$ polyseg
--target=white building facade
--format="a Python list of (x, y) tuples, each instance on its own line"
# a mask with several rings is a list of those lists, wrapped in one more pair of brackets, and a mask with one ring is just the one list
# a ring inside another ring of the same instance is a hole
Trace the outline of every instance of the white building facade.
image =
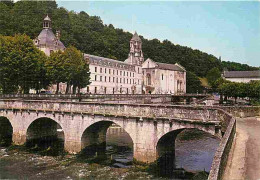
[[(95, 94), (147, 94), (169, 94), (186, 93), (186, 70), (178, 64), (168, 64), (156, 62), (148, 58), (145, 62), (144, 59), (142, 49), (142, 43), (141, 39), (136, 32), (135, 32), (130, 42), (130, 49), (128, 57), (125, 61), (120, 61), (103, 57), (96, 56), (88, 54), (84, 54), (84, 56), (89, 63), (90, 77), (90, 85), (89, 85), (81, 90), (82, 93)], [(35, 45), (48, 56), (53, 52), (66, 49), (63, 43), (59, 40), (60, 34), (56, 32), (56, 38), (54, 35), (51, 28), (51, 19), (47, 16), (44, 20), (43, 25), (43, 29), (39, 36), (34, 41)], [(61, 83), (60, 86), (61, 93), (65, 93), (65, 84)], [(49, 90), (54, 93), (57, 85), (53, 85)]]
[(255, 70), (257, 71), (224, 71), (222, 75), (222, 77), (226, 79), (227, 80), (234, 82), (240, 82), (247, 83), (251, 81), (256, 81), (256, 80), (260, 81), (260, 70)]

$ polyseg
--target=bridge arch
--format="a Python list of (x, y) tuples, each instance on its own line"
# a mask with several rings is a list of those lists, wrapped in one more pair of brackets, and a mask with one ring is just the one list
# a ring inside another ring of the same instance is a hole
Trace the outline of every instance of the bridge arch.
[(91, 124), (91, 125), (85, 128), (81, 136), (81, 149), (88, 155), (93, 155), (96, 153), (99, 155), (104, 155), (106, 151), (107, 139), (107, 130), (112, 126), (118, 126), (124, 130), (126, 132), (127, 136), (126, 138), (131, 141), (132, 148), (132, 150), (134, 145), (133, 140), (131, 136), (120, 124), (115, 122), (111, 120), (101, 120)]
[(28, 126), (26, 130), (26, 145), (30, 147), (35, 146), (42, 148), (47, 148), (49, 147), (61, 150), (63, 151), (64, 149), (65, 133), (60, 123), (53, 119), (48, 117), (40, 117), (35, 119), (28, 125)]
[(4, 116), (0, 116), (0, 146), (7, 146), (11, 145), (12, 141), (13, 131), (13, 126), (11, 122), (8, 118)]
[[(176, 159), (181, 159), (182, 158), (180, 154), (179, 153), (179, 157), (176, 157), (176, 149), (178, 145), (182, 144), (179, 140), (177, 141), (178, 143), (177, 144), (175, 139), (179, 139), (177, 135), (182, 134), (182, 138), (186, 140), (192, 139), (192, 137), (190, 137), (190, 134), (193, 134), (201, 136), (205, 136), (217, 139), (220, 143), (220, 138), (215, 133), (214, 135), (208, 131), (197, 128), (183, 128), (179, 129), (176, 129), (168, 132), (161, 136), (156, 145), (156, 153), (159, 170), (160, 175), (166, 175), (170, 176), (173, 175), (173, 171), (176, 167)], [(208, 162), (208, 165), (212, 163), (215, 152), (212, 152), (211, 153), (211, 162)], [(183, 143), (187, 145), (191, 148), (189, 151), (192, 151), (193, 145), (190, 146), (188, 143)], [(196, 137), (195, 136), (195, 141), (192, 143), (196, 142)], [(208, 169), (209, 172), (210, 167), (209, 165)], [(202, 171), (203, 171), (203, 167), (202, 169), (198, 169)], [(217, 147), (216, 145), (215, 151), (216, 151)], [(183, 167), (183, 164), (180, 166)], [(204, 169), (208, 170), (204, 167)], [(206, 160), (210, 160), (210, 157), (209, 159)], [(184, 148), (187, 149), (187, 147)]]

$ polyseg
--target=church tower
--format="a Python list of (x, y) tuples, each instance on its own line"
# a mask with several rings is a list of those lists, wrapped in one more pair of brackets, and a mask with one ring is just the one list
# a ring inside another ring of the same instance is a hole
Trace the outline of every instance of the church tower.
[(128, 57), (128, 62), (134, 65), (143, 65), (141, 64), (145, 61), (144, 60), (142, 49), (142, 42), (140, 38), (136, 32), (135, 32), (131, 40), (130, 41), (130, 51)]

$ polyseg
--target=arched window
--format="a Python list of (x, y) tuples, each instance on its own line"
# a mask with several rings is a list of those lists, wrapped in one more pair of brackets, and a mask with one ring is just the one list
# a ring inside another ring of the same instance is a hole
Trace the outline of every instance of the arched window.
[(147, 77), (147, 85), (151, 85), (151, 76), (148, 72)]

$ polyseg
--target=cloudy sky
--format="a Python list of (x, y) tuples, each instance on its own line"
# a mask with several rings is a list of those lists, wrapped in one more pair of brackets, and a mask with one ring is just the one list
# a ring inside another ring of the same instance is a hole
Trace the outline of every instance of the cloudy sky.
[(57, 2), (59, 6), (77, 12), (84, 11), (91, 15), (100, 16), (105, 24), (112, 24), (117, 28), (121, 28), (132, 33), (136, 31), (146, 38), (151, 39), (156, 38), (160, 40), (168, 39), (175, 44), (178, 44), (201, 50), (217, 57), (221, 56), (222, 60), (239, 62), (255, 66), (260, 66), (260, 1), (215, 1), (213, 2), (205, 1), (123, 1), (125, 0), (117, 1), (58, 1)]

